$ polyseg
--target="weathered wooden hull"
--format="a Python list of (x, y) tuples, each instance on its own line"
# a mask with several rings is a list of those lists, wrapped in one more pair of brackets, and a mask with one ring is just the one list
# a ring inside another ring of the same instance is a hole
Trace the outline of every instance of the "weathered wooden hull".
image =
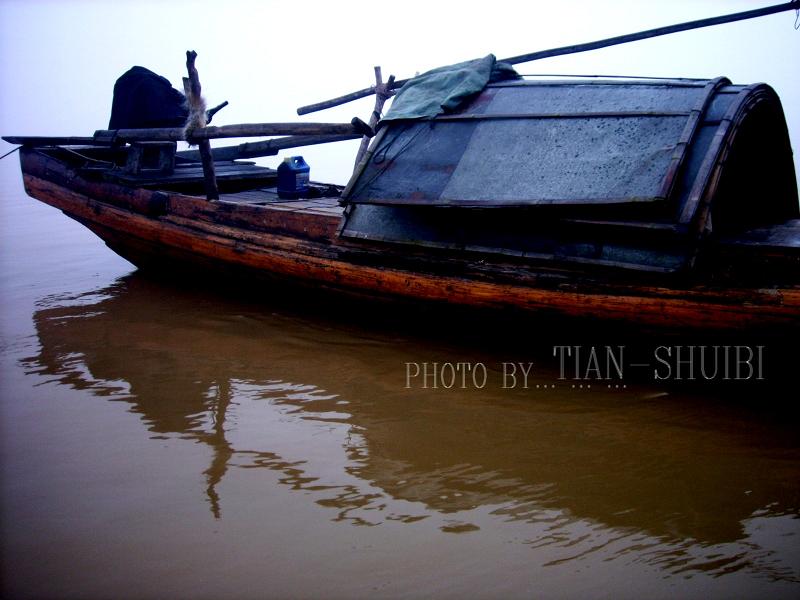
[(735, 328), (773, 328), (796, 327), (800, 322), (800, 286), (794, 284), (777, 287), (712, 285), (675, 279), (673, 286), (651, 280), (539, 268), (506, 258), (479, 257), (443, 251), (420, 252), (341, 240), (336, 234), (342, 216), (336, 211), (293, 211), (207, 200), (194, 196), (128, 187), (119, 184), (86, 179), (62, 162), (41, 152), (23, 150), (21, 156), (25, 188), (29, 195), (59, 209), (96, 233), (111, 249), (140, 267), (214, 269), (237, 275), (273, 278), (374, 297), (450, 304), (476, 308), (513, 309), (540, 314), (603, 319), (666, 327)]

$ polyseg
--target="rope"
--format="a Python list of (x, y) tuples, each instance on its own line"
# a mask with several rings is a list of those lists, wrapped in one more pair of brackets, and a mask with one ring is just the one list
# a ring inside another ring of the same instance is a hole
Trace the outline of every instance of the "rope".
[(17, 147), (6, 153), (2, 156), (0, 156), (0, 160), (4, 159), (5, 158), (22, 148), (22, 146), (17, 146)]
[(409, 138), (405, 143), (392, 157), (388, 157), (388, 152), (398, 139), (410, 129), (411, 125), (404, 125), (393, 138), (385, 143), (379, 150), (377, 147), (370, 161), (378, 167), (375, 173), (368, 180), (363, 182), (359, 181), (358, 189), (354, 188), (351, 195), (355, 194), (364, 190), (369, 186), (381, 175), (387, 170), (400, 155), (406, 151), (423, 130), (420, 126)]
[(82, 154), (76, 151), (66, 147), (61, 147), (62, 150), (75, 155), (88, 162), (93, 162), (113, 166), (116, 164), (110, 161), (106, 161), (89, 157)]
[(207, 110), (205, 98), (201, 95), (195, 95), (190, 85), (185, 87), (187, 103), (189, 109), (189, 113), (184, 128), (184, 137), (190, 146), (197, 145), (197, 140), (194, 140), (192, 135), (194, 131), (205, 127), (208, 121)]

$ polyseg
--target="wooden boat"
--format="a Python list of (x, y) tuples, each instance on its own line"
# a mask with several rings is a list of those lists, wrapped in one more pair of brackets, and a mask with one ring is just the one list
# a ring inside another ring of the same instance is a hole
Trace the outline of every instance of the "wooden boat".
[[(3, 138), (19, 145), (26, 192), (86, 225), (117, 253), (143, 269), (207, 272), (208, 268), (239, 276), (275, 279), (370, 297), (592, 318), (669, 327), (782, 329), (800, 324), (800, 206), (790, 143), (780, 99), (766, 84), (735, 85), (722, 76), (714, 80), (594, 78), (546, 81), (500, 80), (479, 88), (457, 107), (420, 118), (384, 119), (346, 187), (315, 184), (301, 197), (290, 201), (276, 193), (276, 171), (240, 160), (297, 146), (371, 135), (376, 122), (326, 125), (307, 123), (205, 127), (205, 119), (187, 128), (98, 131), (92, 138)], [(512, 64), (796, 9), (795, 2), (506, 59)], [(391, 88), (406, 82), (382, 81), (376, 67), (376, 86), (297, 111), (302, 114), (376, 93), (376, 117)], [(198, 122), (200, 91), (193, 52), (187, 52), (186, 94), (191, 108), (188, 124)], [(225, 148), (210, 148), (209, 137), (291, 136)], [(175, 152), (175, 142), (188, 136), (199, 143), (199, 151)]]
[(216, 162), (220, 200), (205, 199), (201, 165), (178, 155), (174, 169), (146, 168), (146, 151), (170, 157), (170, 144), (85, 147), (28, 143), (19, 150), (26, 192), (87, 226), (113, 250), (143, 269), (214, 269), (247, 277), (268, 277), (369, 296), (549, 313), (679, 327), (797, 326), (800, 315), (800, 223), (796, 182), (785, 122), (778, 97), (767, 85), (734, 85), (723, 78), (710, 81), (683, 80), (515, 81), (492, 84), (457, 113), (415, 122), (390, 122), (379, 132), (346, 188), (313, 184), (307, 196), (291, 201), (277, 196), (275, 171), (240, 161)]

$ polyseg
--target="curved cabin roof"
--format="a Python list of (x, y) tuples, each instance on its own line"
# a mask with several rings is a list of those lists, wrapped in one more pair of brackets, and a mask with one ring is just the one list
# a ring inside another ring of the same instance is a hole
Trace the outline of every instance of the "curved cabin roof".
[[(684, 239), (663, 243), (674, 256), (659, 266), (651, 260), (631, 259), (630, 264), (677, 270), (692, 252), (686, 242), (712, 230), (732, 232), (760, 224), (778, 223), (798, 216), (797, 185), (784, 115), (777, 94), (766, 84), (734, 85), (724, 78), (709, 80), (625, 80), (511, 81), (491, 84), (459, 111), (426, 120), (390, 122), (382, 128), (343, 196), (350, 207), (340, 234), (346, 237), (537, 256), (620, 262), (603, 254), (611, 245), (631, 231), (661, 232), (656, 236)], [(562, 248), (568, 242), (594, 244), (582, 253)], [(649, 241), (628, 243), (628, 247), (647, 249)], [(473, 211), (429, 210), (435, 207), (469, 208)]]

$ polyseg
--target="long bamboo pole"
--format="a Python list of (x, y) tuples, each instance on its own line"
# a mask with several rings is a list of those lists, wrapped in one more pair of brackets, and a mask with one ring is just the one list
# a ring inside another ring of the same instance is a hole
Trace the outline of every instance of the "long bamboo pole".
[(511, 64), (517, 64), (557, 56), (584, 52), (602, 48), (685, 31), (756, 18), (790, 10), (800, 10), (800, 0), (794, 0), (787, 3), (726, 15), (681, 23), (595, 41), (534, 52), (501, 60)]
[[(794, 0), (787, 3), (721, 16), (697, 20), (589, 42), (534, 52), (504, 59), (500, 61), (512, 64), (518, 64), (562, 55), (578, 53), (689, 30), (750, 19), (760, 17), (791, 10), (800, 10), (800, 0)], [(304, 106), (297, 109), (297, 114), (302, 115), (337, 106), (374, 94), (377, 86), (372, 86), (336, 98)], [(409, 79), (403, 79), (394, 81), (392, 89), (401, 88)]]

